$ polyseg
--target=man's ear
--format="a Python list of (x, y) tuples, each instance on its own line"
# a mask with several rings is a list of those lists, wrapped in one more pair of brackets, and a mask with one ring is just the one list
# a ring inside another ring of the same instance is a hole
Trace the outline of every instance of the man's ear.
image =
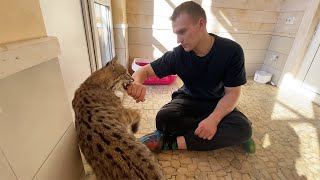
[(199, 19), (199, 24), (201, 29), (205, 29), (206, 25), (206, 20), (202, 18)]

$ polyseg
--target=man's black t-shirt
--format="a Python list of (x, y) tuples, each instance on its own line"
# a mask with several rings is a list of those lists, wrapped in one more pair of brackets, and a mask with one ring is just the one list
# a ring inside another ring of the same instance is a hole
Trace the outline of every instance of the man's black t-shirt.
[(218, 101), (224, 96), (224, 87), (234, 87), (242, 85), (246, 83), (246, 76), (244, 64), (244, 54), (240, 45), (229, 39), (223, 38), (213, 34), (209, 34), (215, 37), (215, 40), (213, 46), (207, 55), (203, 57), (199, 57), (192, 51), (186, 52), (181, 45), (166, 53), (160, 58), (152, 62), (151, 65), (156, 75), (160, 78), (170, 75), (178, 75), (185, 84), (178, 90), (179, 93), (183, 93), (194, 98), (198, 99)]

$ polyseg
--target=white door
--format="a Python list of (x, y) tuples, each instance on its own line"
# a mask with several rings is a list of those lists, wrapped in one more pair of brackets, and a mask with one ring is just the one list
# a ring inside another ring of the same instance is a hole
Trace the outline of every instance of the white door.
[(316, 54), (315, 54), (312, 62), (307, 73), (303, 82), (303, 87), (320, 95), (320, 53), (319, 44), (317, 49), (316, 50)]
[(302, 89), (306, 90), (307, 96), (309, 96), (315, 103), (320, 104), (320, 23), (318, 23), (318, 25), (308, 49), (304, 59), (304, 63), (301, 68), (299, 77), (300, 76), (302, 79)]

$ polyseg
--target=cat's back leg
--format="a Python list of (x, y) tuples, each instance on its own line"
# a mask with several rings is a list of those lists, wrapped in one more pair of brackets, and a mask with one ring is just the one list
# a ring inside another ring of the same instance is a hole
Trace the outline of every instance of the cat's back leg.
[(127, 112), (128, 117), (128, 121), (129, 121), (131, 125), (131, 129), (133, 133), (136, 133), (138, 131), (140, 124), (141, 119), (141, 115), (139, 111), (134, 109), (127, 108), (126, 110)]

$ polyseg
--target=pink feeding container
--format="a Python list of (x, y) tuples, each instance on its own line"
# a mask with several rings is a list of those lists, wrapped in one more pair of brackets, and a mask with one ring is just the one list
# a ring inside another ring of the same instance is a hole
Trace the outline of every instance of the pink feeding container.
[[(167, 76), (160, 79), (158, 77), (154, 76), (155, 77), (150, 77), (144, 81), (144, 84), (147, 85), (168, 85), (173, 83), (176, 79), (176, 75), (169, 75), (171, 76)], [(149, 64), (150, 60), (145, 59), (141, 58), (135, 58), (132, 63), (132, 70), (135, 71), (136, 71), (143, 66)]]

